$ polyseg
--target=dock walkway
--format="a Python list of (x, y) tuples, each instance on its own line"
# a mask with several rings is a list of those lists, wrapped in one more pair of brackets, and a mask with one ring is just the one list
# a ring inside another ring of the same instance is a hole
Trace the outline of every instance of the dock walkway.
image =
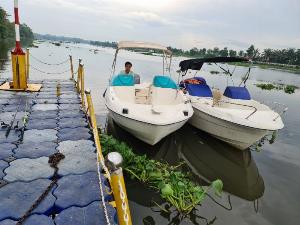
[[(95, 144), (85, 114), (81, 108), (81, 100), (75, 88), (75, 83), (70, 80), (45, 80), (40, 82), (42, 86), (40, 92), (32, 93), (0, 91), (0, 119), (4, 126), (0, 127), (0, 225), (16, 224), (19, 219), (26, 213), (50, 184), (55, 170), (48, 162), (50, 156), (56, 153), (62, 153), (64, 157), (58, 164), (58, 181), (44, 199), (33, 211), (30, 217), (22, 224), (29, 225), (102, 225), (107, 224), (104, 213), (99, 186), (99, 181), (97, 173), (97, 158)], [(12, 129), (7, 137), (5, 124), (10, 124), (15, 114), (14, 126), (22, 127), (24, 115), (28, 115), (28, 120), (24, 134), (23, 142), (21, 139), (21, 131), (17, 129)], [(112, 197), (105, 192), (106, 206), (110, 220), (110, 224), (117, 224), (116, 210), (107, 203)], [(102, 173), (101, 182), (105, 189), (109, 189), (107, 181)]]

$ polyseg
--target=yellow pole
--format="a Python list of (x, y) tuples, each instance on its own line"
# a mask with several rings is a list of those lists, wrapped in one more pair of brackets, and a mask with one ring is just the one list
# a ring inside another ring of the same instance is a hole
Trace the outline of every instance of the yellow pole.
[(126, 189), (123, 175), (122, 168), (120, 168), (116, 170), (111, 174), (111, 185), (117, 210), (118, 220), (120, 225), (132, 225), (132, 221), (127, 197)]
[(91, 123), (93, 131), (95, 141), (96, 149), (97, 147), (98, 157), (100, 159), (104, 159), (102, 154), (102, 150), (100, 142), (100, 137), (98, 133), (97, 124), (94, 108), (92, 101), (91, 95), (91, 91), (90, 90), (86, 90), (85, 92), (88, 106), (89, 116), (90, 114)]
[(13, 81), (12, 85), (13, 89), (18, 89), (25, 90), (27, 89), (27, 85), (26, 66), (26, 62), (25, 53), (19, 54), (12, 52), (11, 55), (12, 65), (13, 77)]
[(82, 107), (85, 111), (85, 103), (84, 88), (84, 68), (82, 64), (81, 69), (81, 82), (80, 80), (81, 88), (81, 95)]
[(29, 53), (30, 55), (29, 48), (27, 48), (26, 51), (26, 71), (27, 79), (29, 79), (29, 74), (30, 60)]
[(77, 82), (77, 92), (80, 93), (80, 84), (82, 71), (81, 62), (83, 60), (79, 59), (78, 71)]
[(71, 79), (74, 80), (74, 71), (73, 64), (72, 55), (69, 55), (70, 63), (71, 75)]

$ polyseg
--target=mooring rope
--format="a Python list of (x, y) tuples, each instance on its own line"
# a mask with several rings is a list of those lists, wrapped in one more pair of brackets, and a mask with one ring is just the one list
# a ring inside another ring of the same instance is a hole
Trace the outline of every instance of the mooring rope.
[(66, 157), (61, 153), (54, 153), (54, 154), (49, 156), (49, 158), (48, 162), (50, 165), (50, 167), (54, 168), (54, 172), (52, 177), (51, 180), (52, 180), (45, 190), (32, 205), (24, 214), (19, 220), (16, 225), (22, 225), (25, 221), (31, 214), (34, 209), (38, 207), (38, 206), (45, 198), (57, 182), (59, 177), (58, 174), (58, 170), (59, 168), (57, 166), (60, 161)]
[(34, 70), (38, 71), (38, 72), (50, 75), (60, 75), (71, 71), (71, 69), (68, 69), (64, 71), (60, 72), (46, 72), (35, 67), (31, 65), (29, 66)]
[(50, 66), (56, 66), (64, 64), (68, 62), (70, 60), (68, 59), (67, 59), (61, 62), (57, 63), (48, 63), (41, 60), (30, 53), (30, 56), (37, 61), (43, 64)]

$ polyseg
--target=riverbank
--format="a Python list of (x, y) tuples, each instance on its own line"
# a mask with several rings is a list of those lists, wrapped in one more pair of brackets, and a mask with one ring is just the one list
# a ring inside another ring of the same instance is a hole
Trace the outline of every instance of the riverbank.
[[(253, 62), (253, 66), (256, 67), (258, 67), (262, 69), (278, 70), (280, 71), (293, 73), (298, 74), (300, 74), (300, 66), (295, 65), (281, 64), (271, 63), (257, 62)], [(248, 63), (241, 62), (237, 63), (230, 63), (231, 65), (235, 65), (240, 66), (249, 67), (250, 64)]]

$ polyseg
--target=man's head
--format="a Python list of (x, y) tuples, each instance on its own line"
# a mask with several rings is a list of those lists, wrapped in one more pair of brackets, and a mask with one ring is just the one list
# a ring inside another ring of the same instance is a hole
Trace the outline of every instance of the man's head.
[(125, 72), (128, 73), (131, 71), (132, 63), (130, 62), (126, 62), (125, 65)]

